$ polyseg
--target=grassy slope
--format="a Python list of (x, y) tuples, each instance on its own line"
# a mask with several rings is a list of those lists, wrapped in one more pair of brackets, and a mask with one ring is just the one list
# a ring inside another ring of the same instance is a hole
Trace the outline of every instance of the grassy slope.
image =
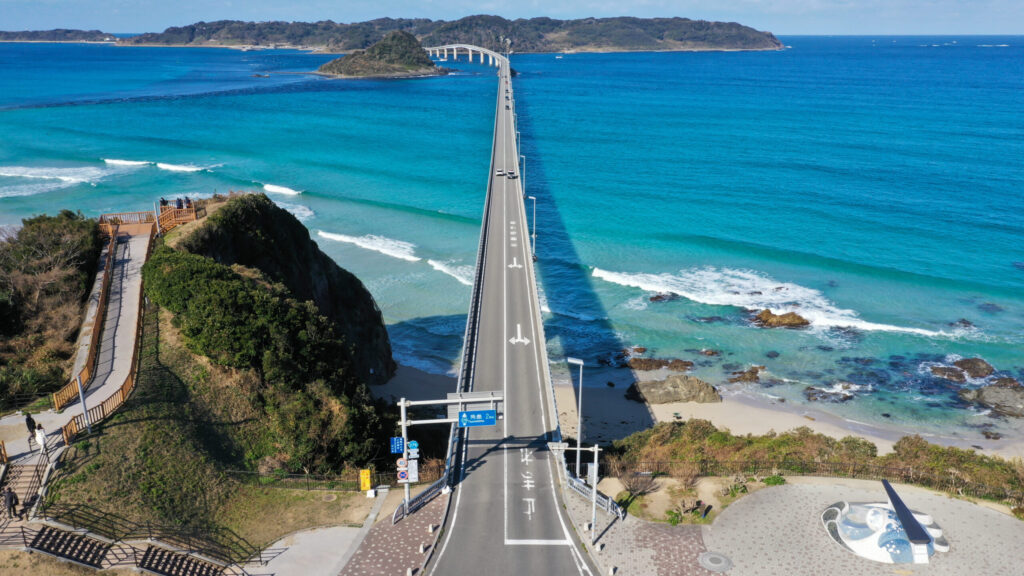
[(241, 392), (250, 374), (221, 370), (188, 352), (181, 344), (167, 312), (151, 308), (147, 311), (138, 388), (122, 410), (95, 428), (97, 435), (74, 445), (50, 490), (50, 502), (67, 505), (83, 503), (137, 522), (179, 525), (199, 530), (215, 525), (228, 527), (253, 544), (264, 546), (284, 535), (306, 527), (361, 522), (369, 507), (360, 493), (340, 493), (334, 501), (324, 502), (324, 493), (245, 486), (221, 474), (221, 469), (245, 467), (245, 445), (272, 441), (265, 426), (258, 421)]

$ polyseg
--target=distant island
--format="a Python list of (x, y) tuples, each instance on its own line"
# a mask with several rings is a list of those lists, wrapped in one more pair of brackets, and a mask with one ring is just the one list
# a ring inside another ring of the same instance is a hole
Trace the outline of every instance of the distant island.
[[(313, 23), (293, 22), (254, 22), (232, 21), (201, 22), (181, 27), (171, 27), (160, 33), (148, 33), (116, 40), (120, 46), (209, 46), (243, 48), (298, 48), (340, 53), (369, 48), (390, 32), (400, 30), (408, 33), (427, 46), (455, 43), (465, 43), (503, 52), (508, 48), (515, 52), (541, 53), (560, 52), (771, 50), (779, 50), (785, 46), (772, 34), (733, 22), (713, 22), (683, 18), (643, 18), (625, 17), (566, 20), (539, 18), (509, 20), (498, 16), (476, 15), (453, 21), (422, 19), (400, 19), (384, 18), (350, 24), (322, 21)], [(14, 32), (7, 35), (49, 34), (32, 32)], [(64, 41), (86, 41), (69, 38)]]
[(114, 42), (118, 39), (112, 34), (105, 33), (98, 30), (91, 30), (87, 31), (67, 29), (54, 29), (45, 31), (18, 31), (14, 32), (0, 31), (0, 42)]
[(318, 71), (323, 74), (344, 77), (401, 77), (439, 75), (446, 73), (446, 69), (437, 67), (426, 53), (418, 40), (410, 33), (396, 30), (388, 33), (383, 39), (365, 50), (357, 51), (323, 64)]

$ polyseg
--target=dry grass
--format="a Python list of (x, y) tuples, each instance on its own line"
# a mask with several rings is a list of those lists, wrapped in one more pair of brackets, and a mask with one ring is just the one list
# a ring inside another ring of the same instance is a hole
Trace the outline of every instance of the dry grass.
[[(95, 570), (67, 562), (39, 553), (31, 553), (9, 550), (0, 550), (0, 574), (7, 576), (91, 576), (98, 574)], [(106, 575), (119, 575), (128, 576), (136, 573), (130, 570), (111, 570), (102, 572)]]
[(242, 535), (250, 542), (259, 546), (266, 546), (293, 532), (323, 526), (361, 526), (371, 509), (374, 502), (361, 492), (335, 492), (295, 490), (241, 486), (221, 510), (218, 516), (219, 521)]

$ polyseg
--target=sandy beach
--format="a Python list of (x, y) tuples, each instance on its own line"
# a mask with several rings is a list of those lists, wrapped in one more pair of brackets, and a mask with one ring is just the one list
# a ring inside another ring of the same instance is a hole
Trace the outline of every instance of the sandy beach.
[[(659, 371), (637, 373), (627, 369), (597, 369), (584, 373), (587, 381), (613, 382), (614, 387), (586, 387), (583, 394), (584, 441), (606, 444), (662, 422), (683, 421), (694, 418), (704, 419), (735, 434), (764, 434), (772, 431), (779, 433), (805, 426), (819, 433), (838, 439), (851, 435), (867, 439), (876, 445), (880, 454), (890, 453), (896, 441), (915, 432), (894, 427), (890, 428), (852, 422), (806, 405), (787, 404), (743, 394), (724, 395), (722, 403), (699, 403), (693, 402), (650, 405), (626, 399), (623, 395), (633, 379), (657, 379), (666, 377), (667, 372)], [(455, 390), (456, 381), (454, 377), (432, 374), (406, 366), (399, 366), (396, 375), (386, 385), (373, 387), (371, 391), (375, 397), (394, 402), (403, 397), (412, 400), (444, 398), (446, 394)], [(1024, 458), (1024, 439), (1019, 437), (996, 440), (949, 436), (939, 437), (923, 435), (930, 443), (974, 449), (986, 454), (1012, 458)], [(563, 435), (576, 437), (578, 397), (568, 381), (555, 377), (555, 396)]]

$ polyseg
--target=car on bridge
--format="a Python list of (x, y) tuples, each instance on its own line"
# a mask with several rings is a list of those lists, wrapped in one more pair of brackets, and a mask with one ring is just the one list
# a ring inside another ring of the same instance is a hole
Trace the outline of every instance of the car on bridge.
[(500, 169), (496, 169), (495, 174), (495, 176), (503, 176), (505, 175), (505, 171), (504, 170), (499, 168)]
[(511, 179), (515, 179), (518, 177), (516, 173), (515, 172), (510, 170), (507, 174), (507, 177)]

